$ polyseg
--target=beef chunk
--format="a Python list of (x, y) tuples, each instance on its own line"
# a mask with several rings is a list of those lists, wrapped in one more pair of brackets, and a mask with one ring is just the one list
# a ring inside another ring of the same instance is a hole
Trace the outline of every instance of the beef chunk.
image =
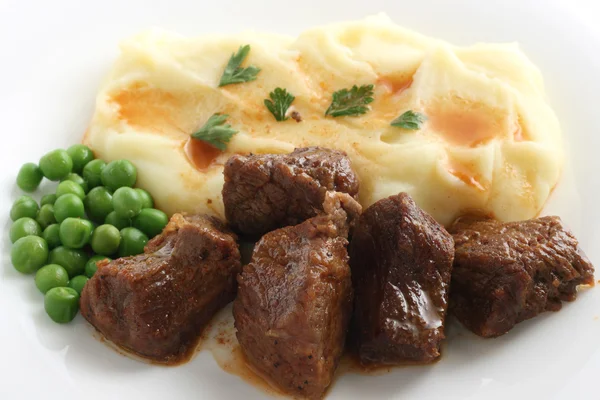
[(242, 233), (259, 235), (284, 226), (295, 225), (318, 214), (322, 209), (326, 192), (331, 190), (346, 193), (356, 197), (359, 187), (358, 179), (345, 153), (325, 148), (311, 147), (298, 149), (287, 155), (253, 155), (245, 156), (235, 155), (228, 160), (224, 168), (225, 182), (223, 189), (223, 198), (227, 220), (233, 228)]
[(145, 250), (145, 254), (123, 258), (110, 262), (99, 262), (96, 274), (86, 285), (81, 296), (81, 314), (108, 339), (116, 344), (143, 356), (159, 362), (176, 362), (187, 358), (193, 351), (204, 326), (215, 313), (235, 298), (236, 288), (235, 275), (241, 271), (240, 255), (235, 238), (216, 218), (175, 214), (161, 234), (149, 242)]
[(545, 217), (526, 221), (506, 223), (473, 217), (465, 217), (457, 220), (451, 229), (456, 245), (456, 252), (451, 290), (451, 312), (470, 330), (483, 337), (496, 337), (508, 332), (517, 323), (535, 316), (547, 310), (556, 311), (560, 309), (562, 300), (575, 300), (577, 286), (583, 284), (593, 284), (593, 267), (578, 246), (578, 241), (569, 230), (564, 227), (559, 217)]
[(352, 326), (352, 337), (362, 364), (395, 364), (409, 361), (430, 362), (439, 356), (440, 343), (444, 338), (444, 326), (454, 251), (452, 238), (449, 233), (430, 216), (418, 207), (408, 194), (400, 193), (377, 202), (368, 208), (361, 216), (355, 229), (350, 246), (350, 261), (355, 292), (354, 315)]
[(330, 384), (344, 347), (345, 338), (352, 307), (352, 289), (348, 259), (346, 237), (348, 233), (347, 212), (353, 214), (360, 212), (360, 205), (347, 195), (337, 194), (327, 194), (325, 209), (328, 214), (314, 217), (298, 225), (284, 228), (266, 234), (256, 245), (251, 262), (245, 266), (238, 279), (239, 287), (233, 310), (239, 343), (249, 363), (282, 389), (296, 396), (319, 399)]

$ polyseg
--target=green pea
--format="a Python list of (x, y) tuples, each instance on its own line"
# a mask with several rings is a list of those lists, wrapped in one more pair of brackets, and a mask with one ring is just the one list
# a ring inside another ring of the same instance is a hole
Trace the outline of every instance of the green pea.
[(142, 200), (142, 208), (153, 208), (154, 206), (154, 202), (152, 196), (147, 191), (140, 188), (135, 188), (136, 191), (139, 195)]
[(87, 183), (89, 189), (102, 185), (101, 174), (106, 165), (104, 161), (96, 159), (87, 163), (83, 169), (82, 175), (84, 179)]
[(68, 287), (55, 287), (46, 292), (44, 299), (44, 307), (46, 312), (53, 321), (59, 323), (68, 323), (74, 319), (79, 309), (79, 294), (75, 289)]
[(38, 289), (44, 294), (49, 290), (55, 287), (64, 287), (68, 285), (69, 281), (69, 277), (67, 272), (62, 266), (55, 264), (48, 264), (39, 269), (36, 273), (35, 278), (35, 283)]
[(56, 194), (49, 194), (42, 196), (40, 204), (40, 206), (43, 206), (49, 204), (53, 206), (56, 201), (57, 197)]
[(70, 173), (64, 178), (63, 178), (62, 182), (66, 181), (70, 181), (74, 182), (79, 185), (83, 189), (86, 194), (89, 190), (87, 182), (79, 175), (75, 173)]
[(50, 204), (47, 204), (42, 206), (39, 212), (37, 217), (37, 221), (43, 230), (50, 225), (57, 222), (54, 213), (54, 206)]
[(70, 173), (73, 167), (73, 162), (67, 151), (60, 149), (49, 152), (40, 159), (39, 166), (44, 176), (48, 179), (54, 181), (59, 181)]
[(124, 228), (129, 227), (132, 225), (132, 220), (128, 218), (123, 218), (119, 217), (115, 211), (113, 211), (106, 217), (105, 222), (105, 224), (113, 225), (114, 226), (118, 229), (120, 230)]
[(85, 269), (85, 275), (91, 279), (96, 272), (98, 267), (97, 266), (97, 262), (101, 261), (102, 260), (106, 260), (113, 261), (109, 258), (104, 256), (96, 255), (95, 255), (90, 258), (86, 264)]
[(79, 218), (67, 218), (60, 224), (59, 237), (63, 245), (66, 247), (74, 249), (79, 249), (85, 246), (90, 240), (92, 233), (93, 227), (91, 222), (87, 220)]
[(122, 257), (140, 254), (144, 252), (144, 248), (148, 241), (148, 237), (142, 232), (135, 228), (129, 227), (121, 230), (121, 242), (119, 248), (119, 256)]
[(112, 203), (115, 211), (119, 217), (124, 218), (132, 218), (139, 214), (142, 208), (142, 201), (138, 193), (134, 189), (127, 187), (123, 187), (116, 190), (114, 194)]
[(25, 163), (21, 168), (18, 173), (17, 178), (17, 184), (20, 189), (27, 192), (32, 192), (36, 190), (43, 179), (43, 175), (41, 170), (36, 164), (32, 163)]
[(59, 246), (49, 252), (49, 263), (60, 265), (66, 269), (70, 277), (84, 274), (85, 266), (89, 258), (87, 254), (84, 251), (75, 249), (70, 249), (63, 246)]
[(56, 190), (56, 194), (58, 198), (66, 194), (73, 194), (83, 200), (85, 196), (85, 192), (81, 186), (74, 182), (69, 180), (64, 181), (60, 182)]
[(109, 163), (103, 171), (101, 177), (103, 185), (114, 191), (122, 187), (133, 187), (137, 179), (137, 171), (134, 165), (129, 160), (117, 160)]
[(88, 214), (91, 219), (98, 222), (102, 222), (105, 220), (109, 213), (113, 211), (112, 194), (107, 188), (100, 186), (92, 189), (87, 195), (84, 200), (84, 203)]
[(118, 251), (121, 238), (120, 233), (118, 229), (112, 225), (104, 224), (95, 229), (91, 241), (91, 246), (93, 251), (101, 255), (109, 255), (113, 254)]
[(167, 215), (163, 212), (159, 210), (151, 208), (143, 208), (140, 213), (134, 220), (134, 227), (140, 230), (146, 234), (150, 239), (161, 233), (164, 228), (168, 223), (168, 219)]
[(83, 275), (79, 275), (74, 277), (69, 281), (68, 286), (69, 287), (77, 291), (77, 292), (80, 296), (82, 292), (85, 285), (88, 281), (89, 279), (87, 276)]
[(39, 210), (39, 207), (37, 203), (31, 196), (23, 195), (16, 200), (13, 204), (10, 211), (10, 218), (14, 221), (24, 217), (28, 217), (34, 219), (36, 218)]
[(83, 218), (85, 215), (85, 210), (83, 201), (76, 195), (72, 194), (66, 194), (59, 197), (54, 204), (54, 208), (56, 220), (60, 223), (66, 219), (70, 217), (75, 218)]
[(42, 236), (42, 231), (40, 226), (33, 218), (25, 217), (21, 218), (14, 222), (10, 229), (9, 235), (11, 243), (15, 243), (19, 239), (23, 237), (30, 236)]
[(67, 151), (73, 162), (73, 171), (77, 173), (81, 173), (85, 165), (94, 160), (94, 154), (90, 148), (82, 144), (76, 144), (69, 147)]
[(45, 264), (48, 258), (48, 246), (45, 240), (37, 236), (25, 236), (16, 241), (11, 249), (11, 261), (15, 269), (20, 272), (26, 274), (32, 273), (36, 271)]
[(49, 249), (53, 249), (61, 245), (59, 234), (60, 226), (59, 224), (52, 224), (45, 228), (42, 235), (43, 239), (47, 242)]

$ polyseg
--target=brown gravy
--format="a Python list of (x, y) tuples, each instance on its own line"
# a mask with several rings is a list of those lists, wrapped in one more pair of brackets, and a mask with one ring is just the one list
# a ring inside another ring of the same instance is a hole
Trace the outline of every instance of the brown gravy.
[(485, 185), (480, 181), (481, 179), (476, 176), (470, 168), (462, 163), (450, 159), (448, 160), (447, 171), (456, 177), (469, 186), (481, 191), (485, 191), (486, 189)]
[(220, 150), (203, 141), (190, 138), (184, 145), (184, 151), (190, 162), (196, 169), (201, 170), (208, 168), (222, 152)]
[(514, 133), (513, 132), (514, 140), (518, 142), (526, 140), (525, 139), (525, 138), (523, 130), (521, 124), (519, 123), (516, 127)]
[(353, 374), (373, 376), (376, 375), (382, 375), (391, 372), (395, 367), (383, 365), (371, 366), (366, 366), (361, 363), (357, 355), (350, 351), (346, 350), (341, 360), (336, 371), (336, 379), (340, 376), (346, 374)]
[(230, 304), (218, 313), (211, 321), (205, 329), (199, 346), (197, 351), (206, 350), (211, 352), (213, 357), (219, 366), (226, 372), (238, 376), (247, 383), (269, 395), (275, 397), (285, 396), (285, 393), (273, 386), (266, 379), (251, 368), (247, 364), (243, 353), (237, 341), (235, 334), (234, 320), (231, 311), (233, 306)]
[(346, 374), (354, 374), (368, 376), (373, 376), (384, 375), (400, 368), (409, 367), (429, 366), (436, 363), (441, 358), (439, 358), (431, 363), (413, 362), (406, 362), (400, 365), (362, 365), (357, 355), (347, 349), (341, 359), (337, 370), (333, 385), (339, 376)]
[(273, 386), (269, 384), (267, 380), (262, 377), (257, 373), (247, 364), (243, 353), (240, 346), (237, 344), (227, 351), (230, 352), (227, 358), (216, 356), (213, 351), (213, 355), (218, 365), (226, 372), (237, 376), (247, 383), (271, 396), (276, 397), (286, 396), (285, 394)]
[[(118, 345), (107, 339), (97, 330), (90, 325), (93, 330), (92, 334), (96, 339), (105, 344), (121, 355), (147, 364), (166, 367), (173, 367), (185, 364), (190, 361), (195, 356), (194, 345), (191, 346), (192, 351), (189, 351), (178, 359), (165, 361), (164, 362), (155, 360), (147, 357), (132, 350)], [(196, 343), (196, 347), (199, 346), (202, 340), (202, 335)]]
[(411, 87), (413, 82), (413, 77), (411, 76), (407, 77), (403, 76), (399, 77), (384, 77), (379, 78), (376, 83), (384, 87), (393, 94), (398, 94)]
[[(108, 340), (101, 334), (90, 326), (93, 331), (93, 336), (122, 355), (144, 363), (160, 366), (169, 367), (185, 364), (199, 352), (205, 350), (210, 351), (214, 359), (221, 369), (230, 374), (237, 376), (250, 385), (271, 397), (292, 397), (271, 384), (268, 379), (249, 366), (239, 345), (235, 333), (234, 321), (232, 313), (232, 303), (217, 313), (205, 328), (199, 339), (196, 349), (184, 358), (175, 362), (162, 363), (151, 360), (119, 346)], [(347, 349), (341, 359), (332, 382), (326, 393), (333, 388), (341, 375), (348, 374), (353, 374), (369, 376), (383, 375), (402, 367), (426, 366), (432, 364), (408, 363), (398, 366), (381, 365), (373, 366), (362, 365), (356, 355)]]
[(504, 112), (492, 108), (483, 104), (472, 103), (461, 99), (455, 99), (451, 101), (440, 102), (431, 106), (425, 111), (429, 119), (429, 123), (434, 131), (439, 132), (448, 143), (455, 145), (470, 147), (475, 147), (479, 145), (484, 144), (498, 136), (501, 136), (504, 131)]
[[(268, 382), (268, 378), (263, 376), (249, 366), (239, 345), (236, 337), (231, 303), (218, 313), (207, 326), (202, 336), (198, 351), (206, 350), (210, 351), (218, 365), (226, 372), (238, 376), (247, 383), (267, 394), (274, 397), (291, 397)], [(332, 383), (328, 390), (328, 393), (343, 374), (354, 374), (370, 376), (382, 375), (403, 367), (426, 366), (432, 364), (408, 363), (398, 366), (381, 365), (375, 366), (365, 366), (361, 364), (357, 356), (350, 351), (346, 350), (340, 362)]]
[(174, 131), (176, 135), (179, 130), (177, 122), (182, 119), (182, 102), (173, 94), (160, 89), (155, 88), (143, 83), (136, 83), (113, 94), (112, 95), (110, 101), (119, 106), (118, 117), (130, 125), (165, 134)]

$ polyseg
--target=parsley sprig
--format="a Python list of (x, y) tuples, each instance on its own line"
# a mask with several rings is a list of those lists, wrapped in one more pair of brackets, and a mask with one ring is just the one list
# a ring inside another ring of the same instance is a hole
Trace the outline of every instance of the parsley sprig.
[(423, 114), (409, 110), (398, 117), (391, 122), (391, 126), (397, 127), (408, 130), (419, 130), (424, 122), (427, 121), (427, 117)]
[(226, 149), (227, 144), (230, 140), (238, 131), (232, 128), (230, 124), (225, 124), (228, 114), (219, 114), (217, 113), (212, 115), (204, 125), (195, 133), (191, 135), (192, 138), (204, 141), (222, 151)]
[(332, 102), (325, 114), (333, 117), (346, 116), (358, 116), (366, 113), (370, 109), (367, 105), (373, 101), (373, 84), (368, 85), (363, 85), (359, 87), (355, 85), (350, 89), (344, 89), (334, 92), (332, 96)]
[(237, 53), (232, 54), (220, 80), (219, 87), (225, 86), (226, 85), (247, 82), (255, 80), (257, 75), (261, 69), (252, 65), (242, 69), (241, 65), (250, 51), (250, 45), (240, 46), (240, 47)]
[(273, 91), (269, 93), (270, 100), (265, 98), (264, 103), (267, 108), (273, 115), (277, 121), (285, 121), (290, 117), (286, 116), (287, 111), (295, 98), (292, 94), (287, 92), (287, 90), (278, 87)]

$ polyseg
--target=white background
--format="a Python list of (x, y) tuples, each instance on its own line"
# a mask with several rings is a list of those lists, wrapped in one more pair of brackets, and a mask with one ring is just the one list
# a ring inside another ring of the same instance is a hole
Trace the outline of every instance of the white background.
[[(43, 312), (42, 299), (30, 277), (21, 276), (10, 267), (8, 234), (10, 204), (20, 194), (13, 183), (20, 164), (36, 160), (49, 149), (68, 146), (81, 138), (93, 110), (94, 93), (116, 54), (119, 39), (153, 25), (190, 35), (220, 31), (263, 30), (294, 34), (309, 26), (332, 21), (354, 19), (385, 10), (397, 23), (465, 46), (478, 41), (519, 41), (528, 55), (539, 65), (546, 80), (549, 98), (561, 121), (571, 162), (559, 191), (548, 209), (561, 215), (574, 229), (593, 262), (600, 267), (600, 211), (599, 204), (600, 184), (600, 103), (597, 98), (600, 91), (600, 2), (593, 0), (503, 0), (436, 0), (398, 1), (372, 0), (236, 1), (176, 0), (166, 1), (70, 0), (36, 1), (0, 0), (0, 165), (0, 208), (4, 232), (0, 244), (0, 399), (42, 398), (46, 399), (105, 398), (112, 399), (260, 398), (263, 394), (219, 369), (208, 352), (203, 352), (190, 363), (178, 368), (153, 367), (120, 356), (95, 339), (80, 316), (73, 324), (59, 326), (50, 322)], [(432, 366), (398, 369), (394, 373), (378, 377), (344, 376), (331, 393), (332, 398), (504, 399), (508, 398), (599, 399), (600, 393), (595, 384), (600, 372), (600, 289), (588, 291), (558, 314), (547, 314), (519, 325), (515, 330), (499, 339), (483, 341), (452, 325), (442, 361)]]

